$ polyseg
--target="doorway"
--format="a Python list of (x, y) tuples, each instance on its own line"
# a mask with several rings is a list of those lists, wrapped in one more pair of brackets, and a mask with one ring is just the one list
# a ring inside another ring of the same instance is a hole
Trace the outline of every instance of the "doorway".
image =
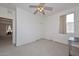
[(13, 32), (12, 34), (13, 30), (12, 32), (13, 25), (12, 27), (13, 22), (12, 21), (14, 20), (11, 19), (0, 17), (0, 47), (5, 46), (12, 45), (12, 36)]

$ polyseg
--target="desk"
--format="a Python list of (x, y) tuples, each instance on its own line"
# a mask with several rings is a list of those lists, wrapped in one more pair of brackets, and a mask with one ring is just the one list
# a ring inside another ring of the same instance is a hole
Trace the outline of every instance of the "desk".
[(71, 51), (73, 46), (76, 47), (78, 47), (79, 49), (79, 37), (70, 37), (68, 41), (69, 43), (69, 56), (72, 56)]

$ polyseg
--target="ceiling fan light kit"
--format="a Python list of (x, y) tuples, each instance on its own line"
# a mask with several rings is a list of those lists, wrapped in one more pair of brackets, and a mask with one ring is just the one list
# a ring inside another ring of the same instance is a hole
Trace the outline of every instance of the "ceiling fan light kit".
[(41, 12), (45, 9), (42, 7), (37, 7), (37, 9), (40, 13)]

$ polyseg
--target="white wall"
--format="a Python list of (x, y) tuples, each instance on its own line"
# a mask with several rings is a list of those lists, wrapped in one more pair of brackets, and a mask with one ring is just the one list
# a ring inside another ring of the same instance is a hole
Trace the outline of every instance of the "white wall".
[(12, 9), (1, 6), (0, 7), (0, 17), (8, 18), (13, 19), (14, 19), (15, 15), (14, 16), (15, 11)]
[(18, 46), (32, 42), (41, 38), (42, 36), (42, 17), (38, 16), (28, 12), (27, 11), (20, 8), (17, 8), (16, 11), (16, 16), (17, 22), (16, 20), (17, 28), (16, 32), (17, 36), (16, 34), (17, 39), (16, 42), (16, 46)]
[(68, 44), (68, 40), (69, 36), (68, 34), (60, 34), (59, 31), (59, 18), (61, 15), (65, 15), (70, 13), (74, 13), (75, 15), (75, 34), (74, 35), (79, 37), (79, 27), (78, 29), (79, 23), (78, 24), (79, 20), (79, 10), (78, 12), (79, 8), (77, 7), (74, 8), (60, 12), (53, 15), (46, 17), (48, 16), (45, 17), (44, 15), (43, 17), (34, 15), (30, 13), (29, 13), (26, 11), (20, 8), (17, 8), (17, 13), (16, 11), (17, 15), (17, 46), (28, 43), (32, 42), (41, 38), (44, 38), (49, 40), (53, 40), (61, 43)]
[(64, 15), (74, 12), (75, 16), (75, 35), (73, 36), (78, 36), (79, 38), (79, 7), (76, 7), (74, 8), (60, 12), (51, 16), (46, 17), (45, 26), (46, 31), (45, 32), (44, 38), (51, 40), (53, 40), (61, 43), (68, 44), (68, 39), (69, 35), (67, 34), (60, 34), (59, 31), (59, 17), (62, 15)]

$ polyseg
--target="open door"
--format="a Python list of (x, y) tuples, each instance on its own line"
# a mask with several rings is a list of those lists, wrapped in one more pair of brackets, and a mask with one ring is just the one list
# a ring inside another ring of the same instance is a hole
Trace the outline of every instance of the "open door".
[(6, 45), (12, 44), (11, 45), (13, 44), (12, 40), (13, 42), (13, 37), (12, 39), (13, 33), (13, 29), (12, 31), (13, 27), (13, 20), (11, 19), (0, 17), (0, 44), (5, 46)]

